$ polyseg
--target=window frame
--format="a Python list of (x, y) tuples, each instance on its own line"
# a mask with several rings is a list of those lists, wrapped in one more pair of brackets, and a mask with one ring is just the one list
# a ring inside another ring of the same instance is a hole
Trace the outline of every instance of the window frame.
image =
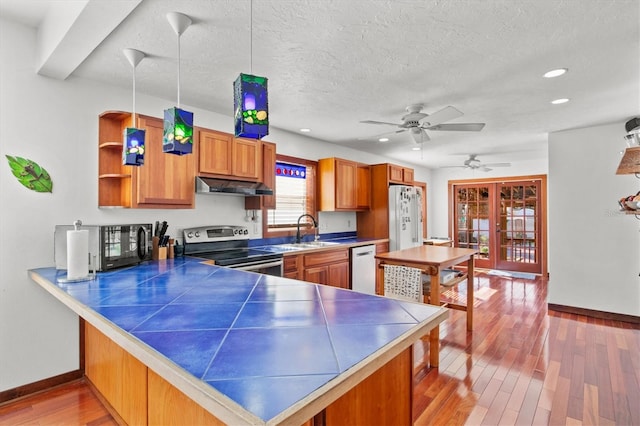
[[(316, 201), (317, 197), (317, 174), (318, 162), (297, 157), (289, 156), (281, 154), (276, 154), (276, 161), (306, 166), (307, 168), (307, 175), (305, 180), (307, 184), (306, 203), (306, 213), (310, 214), (317, 219)], [(295, 236), (297, 230), (296, 226), (286, 227), (269, 227), (266, 208), (262, 207), (261, 210), (263, 238), (271, 238)], [(305, 218), (305, 221), (300, 223), (301, 230), (313, 229), (312, 222)]]

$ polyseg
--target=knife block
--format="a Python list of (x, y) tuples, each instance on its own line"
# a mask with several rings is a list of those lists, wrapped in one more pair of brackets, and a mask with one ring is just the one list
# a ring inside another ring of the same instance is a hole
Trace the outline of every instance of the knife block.
[(155, 260), (163, 260), (167, 258), (167, 247), (160, 247), (159, 244), (159, 237), (154, 236), (152, 239), (152, 259)]

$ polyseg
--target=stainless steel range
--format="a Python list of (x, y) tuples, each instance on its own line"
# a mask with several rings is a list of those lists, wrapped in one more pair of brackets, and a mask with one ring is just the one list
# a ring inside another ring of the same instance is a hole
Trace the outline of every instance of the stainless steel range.
[(184, 229), (183, 233), (184, 243), (184, 254), (214, 261), (216, 265), (220, 266), (278, 276), (282, 276), (283, 268), (283, 254), (248, 247), (249, 239), (249, 233), (247, 228), (242, 226), (207, 226), (196, 228)]

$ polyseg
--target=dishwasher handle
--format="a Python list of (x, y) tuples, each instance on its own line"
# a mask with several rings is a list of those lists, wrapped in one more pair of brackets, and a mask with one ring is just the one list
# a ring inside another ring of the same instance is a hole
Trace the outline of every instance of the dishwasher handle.
[(368, 251), (364, 252), (358, 252), (355, 254), (357, 257), (362, 256), (368, 256), (373, 254), (373, 251)]

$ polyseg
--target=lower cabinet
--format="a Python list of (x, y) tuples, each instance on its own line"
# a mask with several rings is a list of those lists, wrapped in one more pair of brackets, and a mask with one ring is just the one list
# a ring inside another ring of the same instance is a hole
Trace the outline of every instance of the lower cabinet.
[(338, 249), (302, 255), (304, 272), (303, 280), (315, 283), (328, 285), (341, 288), (349, 289), (349, 253), (347, 248)]
[(284, 255), (283, 277), (290, 278), (320, 284), (328, 285), (346, 289), (350, 288), (349, 259), (349, 253), (348, 248), (338, 248), (340, 249), (325, 250), (313, 253), (292, 255)]
[(286, 278), (301, 280), (303, 279), (301, 272), (302, 272), (300, 267), (302, 256), (298, 255), (285, 255), (283, 261), (283, 276)]

